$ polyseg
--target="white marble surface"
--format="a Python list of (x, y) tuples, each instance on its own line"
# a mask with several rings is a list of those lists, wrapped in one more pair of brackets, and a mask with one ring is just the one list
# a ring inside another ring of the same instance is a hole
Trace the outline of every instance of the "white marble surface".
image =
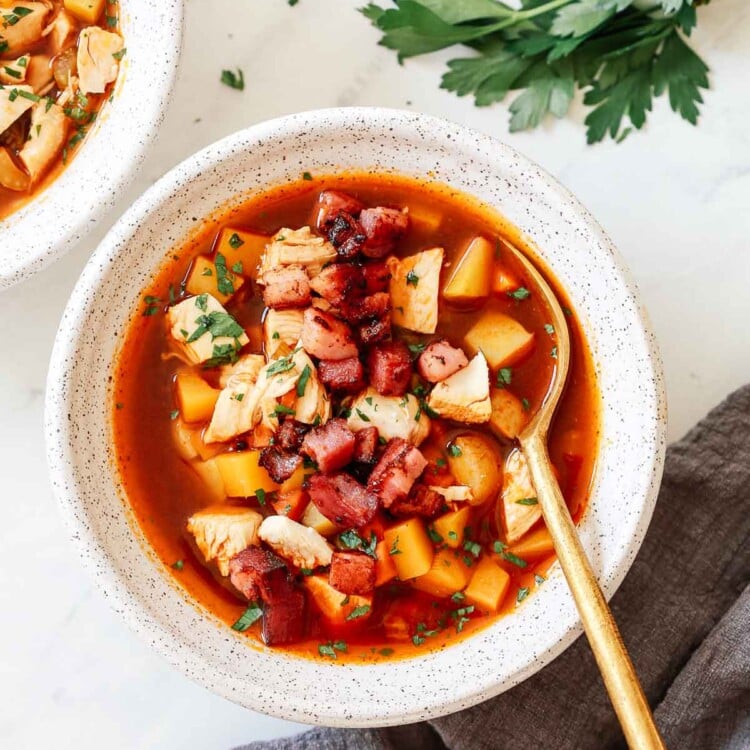
[[(467, 124), (504, 139), (548, 169), (578, 195), (611, 234), (639, 283), (663, 350), (670, 405), (670, 438), (677, 438), (710, 407), (750, 377), (750, 210), (750, 146), (747, 47), (750, 30), (750, 8), (744, 0), (721, 0), (702, 10), (695, 42), (712, 67), (712, 85), (698, 130), (678, 121), (660, 100), (646, 132), (617, 145), (585, 146), (582, 127), (574, 121), (551, 122), (535, 133), (508, 136), (505, 106), (481, 110), (437, 88), (444, 53), (398, 66), (392, 54), (376, 46), (377, 33), (354, 10), (362, 0), (302, 0), (292, 9), (282, 0), (188, 0), (186, 33), (181, 75), (161, 137), (142, 173), (109, 220), (59, 264), (0, 296), (0, 472), (3, 482), (0, 541), (0, 746), (10, 748), (227, 748), (245, 741), (295, 733), (300, 726), (251, 713), (207, 693), (171, 669), (119, 622), (79, 566), (56, 509), (47, 480), (42, 433), (43, 392), (50, 349), (64, 304), (87, 257), (119, 213), (146, 187), (184, 157), (220, 137), (257, 121), (298, 110), (337, 105), (382, 105), (420, 110)], [(246, 90), (238, 93), (217, 83), (221, 68), (238, 66), (245, 70)]]

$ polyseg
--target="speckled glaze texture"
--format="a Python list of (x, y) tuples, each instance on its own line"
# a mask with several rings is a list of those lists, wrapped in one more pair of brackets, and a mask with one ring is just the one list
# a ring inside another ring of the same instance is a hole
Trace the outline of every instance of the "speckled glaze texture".
[(127, 505), (118, 494), (118, 480), (111, 463), (108, 380), (119, 341), (129, 316), (139, 307), (141, 291), (172, 246), (194, 230), (201, 217), (251, 191), (298, 178), (304, 169), (320, 174), (351, 168), (430, 176), (491, 204), (533, 240), (541, 257), (569, 293), (594, 353), (603, 403), (601, 450), (589, 509), (580, 527), (581, 538), (607, 596), (612, 595), (628, 570), (647, 530), (661, 475), (665, 435), (665, 403), (660, 358), (638, 295), (609, 239), (578, 201), (541, 169), (505, 145), (461, 126), (418, 114), (382, 109), (352, 108), (303, 113), (257, 125), (214, 144), (179, 165), (145, 193), (119, 221), (92, 256), (68, 304), (56, 340), (49, 373), (46, 409), (47, 450), (54, 489), (82, 556), (120, 617), (188, 676), (217, 693), (252, 709), (305, 723), (358, 726), (404, 723), (450, 713), (492, 697), (525, 679), (559, 655), (581, 632), (577, 613), (559, 568), (554, 566), (546, 583), (515, 612), (460, 643), (406, 660), (363, 666), (300, 659), (267, 649), (249, 647), (247, 638), (231, 631), (180, 591), (140, 535)]
[(76, 157), (50, 185), (21, 209), (0, 222), (0, 291), (28, 278), (63, 255), (87, 234), (113, 205), (120, 192), (134, 177), (145, 159), (147, 148), (157, 134), (167, 108), (177, 69), (182, 40), (183, 0), (120, 0), (120, 27), (128, 51), (122, 62), (112, 101), (105, 104)]

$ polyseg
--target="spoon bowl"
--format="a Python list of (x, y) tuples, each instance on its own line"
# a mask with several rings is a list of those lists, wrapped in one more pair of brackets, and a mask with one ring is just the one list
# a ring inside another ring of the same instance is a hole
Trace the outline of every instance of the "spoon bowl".
[(654, 722), (650, 708), (616, 624), (581, 544), (576, 529), (552, 468), (547, 449), (547, 434), (566, 383), (570, 360), (570, 338), (565, 314), (555, 294), (544, 277), (531, 261), (516, 248), (509, 244), (509, 248), (542, 295), (552, 321), (556, 350), (555, 366), (548, 390), (539, 408), (517, 439), (526, 459), (539, 504), (559, 561), (579, 612), (581, 620), (612, 703), (630, 747), (646, 750), (655, 750), (664, 746)]

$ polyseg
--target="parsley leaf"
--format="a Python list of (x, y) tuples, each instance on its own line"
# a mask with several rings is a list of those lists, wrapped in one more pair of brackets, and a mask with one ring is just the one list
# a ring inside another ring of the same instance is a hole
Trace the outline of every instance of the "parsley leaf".
[(238, 68), (236, 73), (230, 70), (222, 70), (220, 80), (224, 84), (229, 87), (238, 90), (244, 90), (244, 75), (242, 70)]
[(243, 632), (250, 628), (253, 624), (261, 618), (263, 611), (261, 607), (256, 603), (251, 603), (237, 621), (231, 626), (233, 630)]

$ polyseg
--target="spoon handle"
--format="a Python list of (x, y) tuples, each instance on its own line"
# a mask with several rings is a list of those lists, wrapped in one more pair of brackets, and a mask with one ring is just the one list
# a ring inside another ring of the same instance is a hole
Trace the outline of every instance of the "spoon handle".
[(540, 436), (533, 434), (520, 441), (522, 446), (548, 531), (553, 541), (557, 556), (575, 601), (587, 636), (610, 698), (630, 748), (648, 750), (665, 748), (654, 722), (649, 706), (632, 663), (611, 612), (594, 575), (551, 467), (546, 445)]

